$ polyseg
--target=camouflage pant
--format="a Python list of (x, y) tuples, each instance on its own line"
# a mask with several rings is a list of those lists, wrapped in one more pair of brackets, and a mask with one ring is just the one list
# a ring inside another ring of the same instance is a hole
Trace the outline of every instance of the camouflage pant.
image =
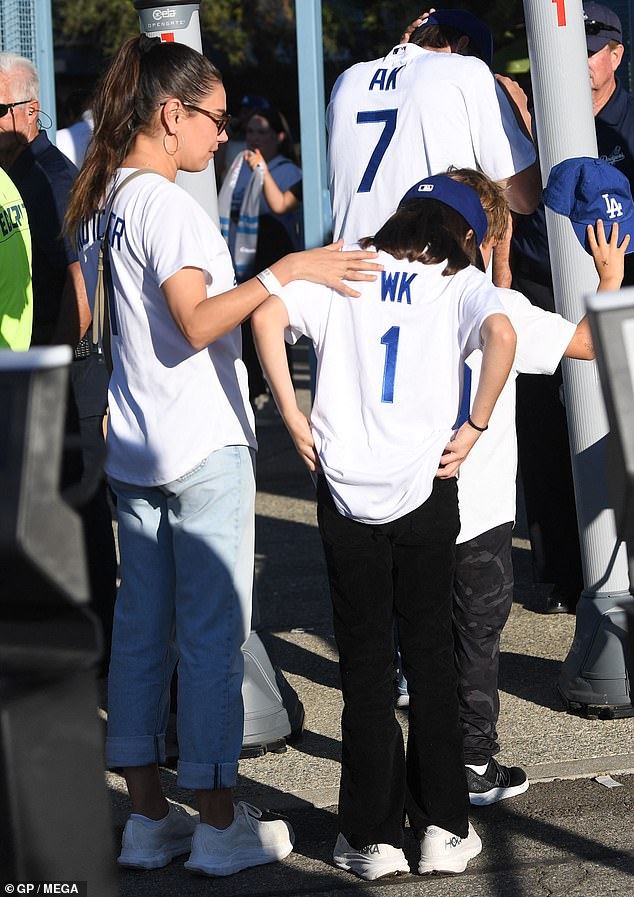
[(513, 596), (513, 574), (511, 557), (512, 535), (512, 522), (494, 528), (467, 542), (457, 546), (453, 607), (455, 658), (459, 681), (460, 716), (463, 729), (465, 763), (484, 764), (499, 751), (496, 726), (499, 714), (498, 676), (500, 636), (510, 612)]

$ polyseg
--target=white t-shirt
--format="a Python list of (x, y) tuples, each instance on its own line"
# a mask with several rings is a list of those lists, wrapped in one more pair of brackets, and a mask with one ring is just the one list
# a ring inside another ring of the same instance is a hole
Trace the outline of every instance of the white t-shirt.
[[(461, 525), (458, 543), (464, 543), (497, 526), (515, 520), (517, 449), (515, 426), (516, 379), (518, 373), (537, 374), (553, 374), (576, 330), (576, 325), (556, 314), (547, 312), (531, 304), (526, 297), (516, 291), (497, 289), (498, 296), (517, 334), (517, 347), (513, 368), (489, 421), (489, 428), (479, 439), (460, 469), (458, 480), (458, 490)], [(465, 361), (471, 375), (465, 373), (465, 401), (470, 408), (477, 389), (482, 358), (482, 351), (476, 350)]]
[(343, 72), (334, 85), (328, 110), (329, 149), (328, 156), (330, 193), (333, 209), (333, 233), (350, 243), (375, 234), (396, 209), (405, 192), (419, 180), (445, 171), (449, 166), (478, 168), (495, 181), (503, 180), (529, 167), (535, 159), (534, 147), (519, 128), (508, 101), (487, 66), (477, 58), (425, 50), (409, 43), (395, 47), (385, 58), (355, 65)]
[(338, 511), (363, 523), (384, 523), (401, 517), (419, 507), (429, 497), (440, 459), (457, 420), (464, 358), (480, 345), (480, 327), (488, 315), (504, 311), (496, 291), (484, 275), (472, 266), (450, 277), (441, 276), (446, 264), (430, 265), (397, 260), (382, 251), (377, 261), (386, 267), (376, 282), (354, 284), (362, 294), (360, 298), (344, 298), (329, 289), (304, 282), (291, 283), (280, 292), (291, 322), (287, 338), (291, 343), (304, 334), (314, 342), (317, 359), (317, 387), (310, 421), (319, 458)]
[[(110, 382), (106, 472), (114, 478), (139, 485), (165, 485), (183, 475), (213, 451), (231, 444), (255, 446), (254, 421), (248, 400), (247, 373), (241, 359), (240, 328), (220, 338), (204, 350), (194, 350), (182, 334), (169, 311), (161, 284), (185, 266), (203, 269), (208, 297), (232, 288), (235, 280), (228, 248), (221, 235), (199, 204), (177, 185), (160, 176), (148, 173), (125, 185), (117, 197), (110, 218), (109, 240), (115, 312), (111, 309), (113, 371)], [(102, 210), (80, 228), (80, 260), (89, 297), (94, 297), (99, 240), (104, 224)], [(119, 181), (133, 170), (123, 168), (118, 174)]]
[(57, 131), (55, 141), (57, 148), (75, 164), (77, 168), (81, 168), (89, 144), (92, 138), (94, 123), (91, 110), (86, 110), (82, 115), (81, 119), (68, 127)]

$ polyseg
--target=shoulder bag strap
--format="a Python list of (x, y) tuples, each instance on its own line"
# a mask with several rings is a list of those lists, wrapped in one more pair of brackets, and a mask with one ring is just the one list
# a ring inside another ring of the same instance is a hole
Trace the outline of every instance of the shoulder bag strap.
[(116, 197), (124, 186), (130, 181), (139, 176), (146, 174), (155, 174), (162, 176), (160, 172), (150, 169), (139, 169), (126, 176), (112, 191), (110, 200), (106, 202), (105, 212), (106, 222), (99, 248), (95, 294), (92, 325), (92, 345), (101, 345), (108, 373), (112, 372), (111, 338), (108, 287), (108, 279), (105, 274), (105, 266), (109, 264), (108, 251), (108, 236), (110, 221), (110, 216)]

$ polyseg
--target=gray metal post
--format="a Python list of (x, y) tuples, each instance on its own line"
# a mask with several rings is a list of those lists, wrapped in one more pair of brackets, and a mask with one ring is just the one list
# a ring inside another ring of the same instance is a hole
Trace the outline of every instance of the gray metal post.
[(328, 240), (331, 227), (330, 199), (327, 184), (323, 56), (321, 0), (296, 0), (296, 23), (300, 118), (300, 131), (302, 154), (304, 234), (306, 249), (322, 245)]
[[(302, 164), (304, 240), (306, 248), (312, 248), (328, 242), (332, 228), (332, 219), (327, 177), (322, 25), (322, 0), (296, 0), (296, 23)], [(308, 351), (310, 371), (311, 392), (314, 396), (316, 376), (316, 358), (312, 345)]]
[[(200, 3), (186, 0), (175, 0), (169, 4), (156, 2), (156, 0), (132, 0), (139, 15), (140, 30), (151, 37), (159, 37), (164, 41), (173, 41), (185, 44), (202, 53), (202, 44), (199, 13)], [(216, 183), (213, 162), (202, 172), (178, 172), (177, 183), (195, 198), (217, 225), (219, 224)]]
[[(607, 493), (603, 448), (608, 426), (595, 365), (568, 360), (563, 367), (585, 588), (578, 606), (576, 634), (559, 681), (560, 691), (570, 707), (604, 715), (621, 715), (632, 711), (623, 657), (612, 656), (608, 663), (611, 671), (609, 683), (605, 678), (605, 658), (592, 669), (587, 667), (602, 626), (609, 625), (609, 613), (616, 603), (630, 598), (626, 553), (617, 536)], [(544, 183), (552, 167), (565, 158), (597, 155), (581, 0), (524, 0), (525, 14), (542, 176)], [(547, 225), (552, 267), (556, 310), (575, 322), (583, 315), (582, 296), (595, 290), (597, 281), (591, 259), (581, 248), (567, 220), (547, 210)]]

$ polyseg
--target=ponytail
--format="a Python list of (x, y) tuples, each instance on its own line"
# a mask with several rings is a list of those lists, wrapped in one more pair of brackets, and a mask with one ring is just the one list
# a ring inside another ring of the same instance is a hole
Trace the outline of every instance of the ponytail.
[(93, 102), (94, 132), (83, 166), (73, 186), (63, 228), (73, 239), (81, 222), (91, 216), (103, 203), (109, 181), (130, 151), (138, 134), (150, 132), (156, 110), (161, 102), (174, 96), (184, 103), (197, 104), (222, 81), (220, 72), (201, 54), (183, 44), (162, 42), (142, 34), (126, 41), (118, 51), (98, 86)]

